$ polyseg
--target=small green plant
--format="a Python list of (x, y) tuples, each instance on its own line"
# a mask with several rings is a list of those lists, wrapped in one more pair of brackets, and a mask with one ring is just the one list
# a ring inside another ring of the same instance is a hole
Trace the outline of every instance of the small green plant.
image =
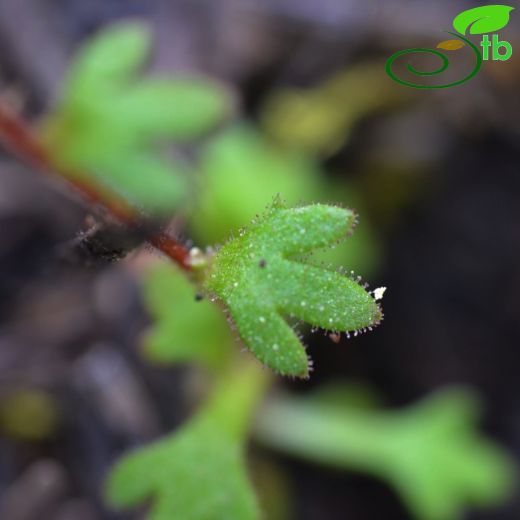
[(155, 78), (143, 80), (139, 78), (139, 73), (151, 50), (151, 34), (145, 25), (134, 23), (113, 26), (102, 33), (79, 52), (66, 80), (60, 105), (44, 122), (39, 132), (55, 163), (75, 178), (90, 182), (114, 192), (151, 216), (170, 216), (187, 196), (189, 170), (179, 156), (165, 155), (157, 144), (175, 141), (184, 143), (208, 132), (231, 109), (230, 97), (224, 89), (202, 78)]
[(217, 385), (212, 396), (193, 418), (174, 434), (126, 457), (115, 469), (108, 484), (108, 495), (112, 503), (119, 506), (131, 506), (148, 499), (153, 499), (152, 517), (157, 520), (184, 519), (233, 519), (254, 520), (260, 516), (260, 510), (247, 475), (244, 451), (254, 405), (262, 396), (268, 380), (267, 374), (251, 364), (243, 363), (225, 375)]
[(303, 345), (284, 319), (284, 315), (298, 318), (312, 325), (336, 331), (354, 331), (372, 327), (380, 322), (382, 315), (375, 298), (357, 282), (332, 270), (293, 259), (299, 255), (303, 255), (341, 240), (352, 231), (356, 215), (351, 211), (335, 207), (317, 204), (310, 206), (287, 209), (277, 200), (267, 214), (253, 223), (250, 229), (242, 231), (218, 252), (209, 269), (205, 287), (216, 294), (226, 305), (245, 343), (262, 363), (283, 375), (307, 377), (309, 372), (309, 361)]
[[(400, 413), (359, 408), (341, 391), (299, 400), (276, 393), (257, 411), (275, 380), (273, 373), (308, 378), (311, 365), (295, 320), (336, 333), (369, 330), (383, 319), (379, 302), (383, 290), (369, 291), (359, 278), (322, 263), (323, 251), (343, 242), (351, 248), (334, 250), (333, 259), (371, 269), (375, 241), (365, 228), (362, 241), (343, 240), (352, 233), (357, 220), (354, 212), (336, 204), (315, 203), (316, 198), (327, 198), (337, 191), (312, 158), (297, 150), (278, 149), (241, 121), (205, 141), (208, 132), (230, 113), (230, 95), (223, 87), (203, 79), (138, 79), (138, 71), (150, 48), (150, 33), (138, 23), (110, 27), (86, 45), (71, 68), (60, 105), (42, 123), (36, 136), (16, 117), (0, 106), (0, 136), (9, 148), (30, 163), (58, 175), (124, 226), (138, 227), (150, 243), (175, 265), (157, 265), (145, 275), (143, 295), (153, 322), (143, 341), (143, 353), (150, 362), (190, 364), (211, 373), (205, 401), (185, 424), (166, 437), (124, 456), (109, 474), (106, 499), (115, 507), (131, 507), (148, 502), (153, 520), (257, 520), (270, 506), (258, 502), (248, 475), (246, 448), (250, 435), (265, 444), (314, 461), (369, 472), (391, 483), (420, 520), (452, 520), (468, 504), (494, 504), (511, 482), (510, 469), (501, 452), (475, 432), (471, 399), (457, 392), (440, 395)], [(227, 233), (235, 234), (220, 247), (190, 249), (156, 223), (175, 213), (184, 216), (187, 229), (206, 243), (222, 243)], [(196, 138), (198, 154), (190, 163), (174, 153), (165, 161), (163, 145), (172, 141), (192, 144)], [(219, 300), (244, 345), (258, 359), (240, 354), (221, 310), (211, 300)], [(343, 118), (334, 131), (341, 132), (350, 118)], [(274, 198), (261, 216), (253, 216)], [(291, 203), (274, 196), (279, 190)], [(349, 199), (356, 189), (349, 185)]]
[(510, 492), (511, 470), (509, 462), (495, 446), (475, 433), (478, 404), (473, 393), (460, 389), (447, 389), (399, 412), (390, 412), (373, 407), (354, 405), (348, 395), (353, 390), (340, 386), (323, 388), (303, 398), (281, 396), (275, 401), (267, 403), (259, 417), (255, 431), (259, 440), (270, 446), (323, 464), (370, 473), (391, 483), (417, 518), (428, 520), (460, 518), (468, 504), (483, 505), (500, 501)]

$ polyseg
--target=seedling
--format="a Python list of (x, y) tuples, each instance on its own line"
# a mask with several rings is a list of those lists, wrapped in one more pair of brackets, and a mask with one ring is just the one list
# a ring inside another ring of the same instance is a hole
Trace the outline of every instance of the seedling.
[[(188, 229), (221, 243), (223, 230), (233, 229), (250, 208), (249, 204), (280, 178), (290, 200), (334, 191), (309, 158), (270, 149), (252, 129), (244, 131), (242, 124), (206, 145), (199, 142), (231, 112), (231, 97), (223, 87), (205, 79), (138, 79), (138, 72), (150, 48), (150, 34), (141, 24), (129, 24), (112, 27), (92, 40), (80, 53), (66, 81), (62, 101), (35, 133), (16, 115), (0, 104), (0, 139), (12, 152), (31, 165), (62, 179), (75, 191), (79, 191), (107, 224), (138, 229), (148, 242), (174, 264), (156, 268), (145, 281), (144, 296), (154, 323), (144, 338), (144, 354), (149, 360), (164, 363), (190, 363), (211, 371), (214, 383), (200, 409), (177, 431), (122, 458), (113, 471), (107, 485), (107, 498), (115, 507), (130, 507), (148, 501), (152, 520), (257, 520), (263, 514), (247, 475), (245, 448), (251, 428), (262, 442), (314, 460), (370, 472), (391, 482), (417, 517), (426, 520), (452, 520), (466, 503), (493, 503), (500, 499), (498, 488), (506, 490), (511, 476), (500, 451), (476, 435), (466, 400), (455, 395), (435, 399), (401, 414), (351, 411), (275, 396), (254, 422), (255, 411), (277, 374), (307, 378), (312, 365), (294, 321), (325, 329), (333, 343), (341, 343), (341, 333), (368, 331), (382, 320), (383, 287), (370, 292), (360, 278), (319, 262), (313, 255), (346, 239), (353, 232), (357, 217), (353, 211), (334, 204), (286, 204), (277, 196), (263, 214), (239, 229), (224, 245), (205, 248), (188, 247), (159, 224), (175, 213), (188, 215)], [(157, 142), (194, 142), (202, 147), (202, 166), (182, 160), (177, 153), (165, 159)], [(243, 346), (258, 359), (239, 353), (219, 306), (223, 307)], [(266, 184), (260, 168), (245, 178), (250, 160), (277, 172)], [(367, 239), (357, 250), (361, 259), (369, 249)], [(228, 197), (229, 188), (237, 188), (237, 196)]]

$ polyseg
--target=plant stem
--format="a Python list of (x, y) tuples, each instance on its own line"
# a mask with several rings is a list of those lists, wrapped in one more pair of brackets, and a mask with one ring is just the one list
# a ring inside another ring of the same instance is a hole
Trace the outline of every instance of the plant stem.
[[(48, 175), (59, 178), (91, 204), (101, 207), (110, 215), (121, 223), (127, 225), (138, 225), (146, 219), (140, 213), (123, 199), (115, 194), (100, 190), (95, 186), (79, 179), (80, 177), (87, 178), (70, 172), (55, 163), (45, 148), (39, 141), (29, 126), (20, 117), (7, 107), (4, 103), (0, 102), (0, 141), (9, 151), (23, 162)], [(168, 257), (184, 270), (191, 271), (190, 256), (188, 248), (169, 235), (163, 232), (159, 232), (148, 239), (149, 243)]]

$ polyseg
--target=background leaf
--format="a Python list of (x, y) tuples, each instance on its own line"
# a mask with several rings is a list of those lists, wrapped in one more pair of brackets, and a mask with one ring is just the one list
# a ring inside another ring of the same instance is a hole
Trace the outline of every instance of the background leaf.
[(333, 394), (337, 397), (331, 401), (329, 392), (302, 398), (284, 397), (268, 402), (259, 418), (256, 432), (259, 439), (270, 446), (321, 463), (370, 473), (387, 481), (398, 493), (417, 518), (423, 520), (451, 520), (461, 518), (465, 508), (472, 505), (491, 505), (501, 502), (512, 489), (513, 471), (504, 453), (496, 446), (475, 431), (477, 401), (470, 392), (459, 389), (446, 389), (414, 405), (397, 412), (351, 407), (348, 402), (340, 403), (337, 398), (339, 394), (336, 387)]
[(144, 281), (144, 295), (147, 306), (154, 320), (154, 325), (145, 337), (144, 345), (146, 356), (155, 361), (172, 363), (185, 362), (195, 362), (212, 369), (222, 369), (229, 362), (233, 344), (231, 331), (222, 313), (209, 300), (195, 301), (196, 289), (177, 268), (168, 264), (161, 264), (148, 271)]
[(221, 87), (205, 78), (159, 79), (139, 81), (139, 72), (151, 48), (151, 35), (146, 26), (138, 23), (128, 23), (113, 26), (101, 32), (80, 50), (66, 81), (61, 102), (53, 114), (47, 117), (41, 128), (41, 136), (56, 162), (74, 175), (84, 177), (118, 194), (140, 209), (153, 214), (168, 215), (179, 203), (187, 188), (186, 169), (180, 160), (164, 160), (157, 145), (158, 141), (192, 139), (207, 132), (219, 122), (230, 109), (230, 95)]
[(244, 455), (244, 445), (253, 409), (262, 395), (268, 381), (268, 374), (255, 364), (240, 365), (236, 372), (226, 374), (205, 406), (176, 433), (126, 456), (115, 467), (110, 477), (107, 488), (108, 500), (117, 507), (131, 507), (146, 500), (153, 500), (150, 518), (154, 520), (225, 520), (230, 519), (255, 520), (260, 516), (254, 493), (248, 480)]
[[(204, 244), (222, 243), (242, 226), (264, 211), (266, 203), (276, 193), (283, 193), (285, 199), (289, 205), (307, 203), (323, 200), (351, 205), (362, 212), (363, 208), (361, 198), (352, 182), (338, 185), (327, 177), (325, 170), (313, 159), (306, 154), (277, 146), (252, 127), (240, 121), (211, 140), (202, 152), (197, 193), (197, 199), (190, 209), (189, 226), (191, 234), (197, 242)], [(337, 245), (334, 249), (314, 252), (315, 258), (336, 264), (345, 265), (366, 277), (374, 273), (379, 256), (378, 246), (368, 221), (365, 217), (348, 241)]]

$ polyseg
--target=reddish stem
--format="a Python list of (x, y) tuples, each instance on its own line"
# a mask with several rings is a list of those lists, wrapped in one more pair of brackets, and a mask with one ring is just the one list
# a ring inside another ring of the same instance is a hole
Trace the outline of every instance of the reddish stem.
[[(79, 179), (87, 177), (83, 175), (72, 174), (56, 164), (45, 148), (39, 141), (27, 124), (0, 101), (0, 140), (8, 150), (25, 163), (51, 176), (58, 177), (90, 203), (103, 207), (108, 213), (122, 223), (128, 225), (134, 225), (144, 220), (143, 216), (123, 199), (115, 194), (99, 189), (95, 186)], [(163, 232), (159, 232), (148, 240), (150, 244), (163, 253), (185, 270), (191, 271), (189, 250), (183, 245), (170, 236)]]

